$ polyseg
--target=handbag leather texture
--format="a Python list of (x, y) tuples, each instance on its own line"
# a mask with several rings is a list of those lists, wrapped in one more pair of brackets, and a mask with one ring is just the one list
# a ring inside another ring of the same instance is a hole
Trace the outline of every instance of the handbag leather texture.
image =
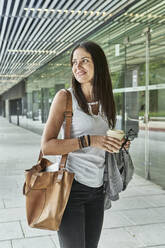
[[(64, 211), (66, 207), (69, 197), (73, 180), (74, 178), (74, 173), (67, 171), (65, 167), (68, 154), (64, 154), (61, 159), (58, 171), (52, 172), (47, 172), (46, 168), (54, 163), (45, 158), (44, 159), (41, 150), (40, 152), (37, 164), (32, 167), (31, 169), (25, 170), (25, 181), (23, 189), (23, 193), (26, 198), (26, 213), (28, 225), (33, 228), (45, 229), (50, 230), (59, 230), (60, 225)], [(72, 97), (70, 92), (66, 89), (67, 98), (67, 102), (65, 114), (66, 125), (65, 126), (65, 139), (70, 138), (70, 133), (72, 118)]]

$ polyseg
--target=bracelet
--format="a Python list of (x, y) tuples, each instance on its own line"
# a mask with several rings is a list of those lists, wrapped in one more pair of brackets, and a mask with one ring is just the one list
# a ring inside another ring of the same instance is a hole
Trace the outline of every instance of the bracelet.
[(88, 146), (92, 145), (91, 144), (90, 135), (87, 135), (88, 141)]
[(86, 144), (85, 145), (85, 140), (84, 136), (80, 136), (79, 138), (80, 138), (82, 148), (84, 148)]
[(84, 135), (84, 141), (85, 147), (89, 147), (88, 146), (87, 142)]
[(90, 146), (91, 141), (90, 140), (90, 135), (87, 135), (88, 143), (87, 142), (85, 138), (85, 136), (82, 136), (78, 137), (79, 145), (80, 149)]

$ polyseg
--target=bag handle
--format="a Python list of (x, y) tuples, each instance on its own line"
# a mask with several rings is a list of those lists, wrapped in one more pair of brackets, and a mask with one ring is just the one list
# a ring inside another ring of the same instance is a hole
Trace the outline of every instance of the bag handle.
[[(65, 139), (69, 139), (70, 137), (71, 126), (72, 120), (72, 114), (73, 116), (72, 107), (72, 97), (70, 91), (65, 89), (65, 91), (67, 95), (66, 107), (66, 111), (64, 112), (64, 116), (66, 121), (64, 137)], [(66, 163), (67, 158), (68, 154), (63, 154), (60, 162), (58, 175), (57, 180), (61, 181), (63, 174), (63, 170), (65, 169)], [(41, 149), (39, 154), (38, 161), (38, 162), (42, 159), (43, 155)], [(52, 164), (46, 164), (47, 167), (51, 165)]]

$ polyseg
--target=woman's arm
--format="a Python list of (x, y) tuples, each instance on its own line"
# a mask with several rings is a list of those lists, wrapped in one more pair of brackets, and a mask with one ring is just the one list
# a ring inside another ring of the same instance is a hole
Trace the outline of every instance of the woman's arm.
[[(41, 143), (41, 148), (44, 155), (61, 155), (78, 150), (79, 148), (78, 136), (77, 138), (67, 139), (57, 139), (60, 129), (64, 120), (64, 113), (66, 109), (66, 105), (67, 97), (66, 93), (64, 90), (60, 90), (56, 95), (52, 103), (49, 114), (44, 130)], [(108, 136), (92, 135), (91, 138), (91, 146), (106, 150), (106, 151), (111, 152), (115, 152), (119, 150), (121, 146), (121, 141), (118, 140), (114, 138), (112, 138)]]

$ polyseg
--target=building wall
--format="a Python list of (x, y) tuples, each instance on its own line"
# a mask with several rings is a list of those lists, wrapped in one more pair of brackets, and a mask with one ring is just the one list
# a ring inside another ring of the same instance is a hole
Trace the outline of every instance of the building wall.
[(14, 86), (9, 90), (3, 94), (1, 96), (1, 101), (16, 99), (18, 99), (24, 97), (25, 93), (25, 82), (24, 80), (22, 81), (16, 85)]
[(11, 111), (13, 115), (14, 112), (16, 116), (17, 114), (22, 114), (22, 102), (25, 96), (25, 81), (23, 80), (18, 84), (14, 86), (9, 90), (3, 94), (1, 95), (0, 104), (1, 111), (1, 115), (5, 117), (11, 121)]

